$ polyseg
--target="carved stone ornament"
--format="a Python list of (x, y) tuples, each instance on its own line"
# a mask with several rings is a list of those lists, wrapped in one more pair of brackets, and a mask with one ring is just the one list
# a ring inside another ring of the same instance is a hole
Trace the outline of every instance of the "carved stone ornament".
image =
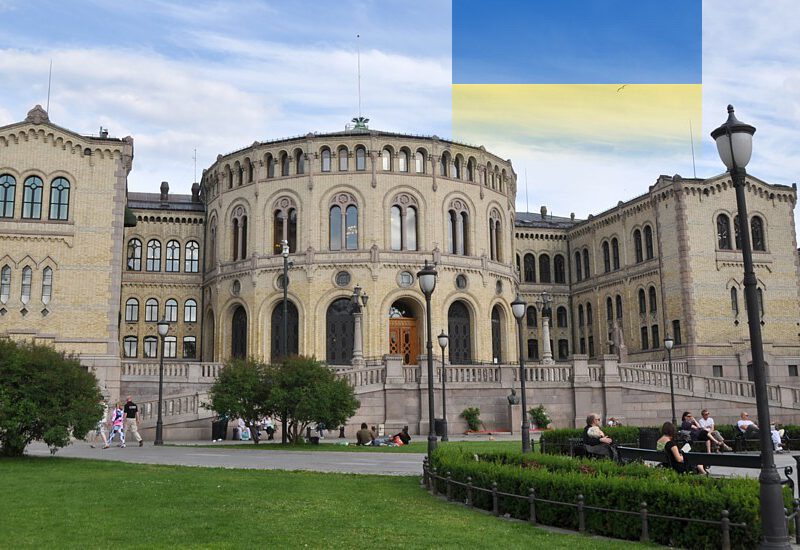
[(355, 198), (351, 194), (347, 193), (338, 193), (334, 198), (332, 202), (337, 203), (344, 205), (350, 203), (356, 204)]
[(25, 121), (31, 123), (36, 124), (40, 124), (44, 122), (49, 122), (49, 117), (47, 111), (44, 110), (41, 105), (38, 104), (28, 112)]
[(273, 208), (275, 210), (285, 210), (289, 208), (296, 208), (295, 201), (290, 197), (281, 197), (275, 201)]
[(417, 205), (417, 201), (415, 197), (406, 193), (401, 193), (394, 197), (393, 203), (401, 205), (402, 207), (415, 206)]
[(467, 209), (466, 205), (465, 204), (462, 200), (458, 199), (454, 199), (450, 204), (450, 209), (457, 211), (457, 212), (462, 211), (466, 211)]

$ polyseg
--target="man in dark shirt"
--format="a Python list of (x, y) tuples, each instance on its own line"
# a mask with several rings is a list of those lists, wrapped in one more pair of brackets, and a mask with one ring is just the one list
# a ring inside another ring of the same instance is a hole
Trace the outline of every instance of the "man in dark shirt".
[(135, 437), (141, 448), (143, 445), (143, 440), (138, 431), (138, 426), (139, 414), (138, 407), (132, 400), (132, 396), (129, 395), (123, 410), (124, 412), (124, 430), (127, 438), (130, 438), (131, 433)]
[(361, 423), (361, 429), (357, 433), (357, 445), (371, 445), (374, 438), (366, 423)]

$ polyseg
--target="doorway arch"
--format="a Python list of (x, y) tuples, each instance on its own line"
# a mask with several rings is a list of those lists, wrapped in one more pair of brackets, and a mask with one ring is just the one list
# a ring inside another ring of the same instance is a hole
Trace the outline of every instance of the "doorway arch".
[(326, 363), (333, 365), (350, 365), (352, 361), (354, 341), (354, 321), (351, 302), (350, 298), (339, 298), (329, 305), (326, 315)]
[(283, 345), (284, 339), (283, 334), (283, 302), (279, 301), (275, 306), (272, 312), (271, 319), (271, 362), (275, 363), (290, 355), (295, 355), (298, 353), (299, 331), (299, 319), (297, 307), (292, 301), (287, 301), (287, 324), (288, 332), (286, 340), (288, 350), (283, 350)]
[(389, 310), (389, 353), (403, 356), (403, 364), (410, 365), (417, 365), (420, 352), (420, 331), (417, 318), (418, 309), (412, 301), (400, 299), (393, 302)]
[(231, 324), (231, 357), (237, 359), (244, 359), (247, 355), (247, 327), (248, 323), (246, 310), (243, 306), (239, 305), (234, 311)]
[(468, 364), (472, 362), (471, 349), (471, 321), (469, 309), (463, 301), (456, 301), (450, 305), (448, 312), (449, 359), (451, 364)]

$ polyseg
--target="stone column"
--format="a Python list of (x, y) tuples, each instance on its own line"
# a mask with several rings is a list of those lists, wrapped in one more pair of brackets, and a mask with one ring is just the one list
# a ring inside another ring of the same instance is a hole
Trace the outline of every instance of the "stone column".
[(574, 407), (574, 427), (579, 428), (585, 426), (585, 418), (592, 410), (592, 389), (589, 384), (588, 357), (585, 355), (576, 355), (573, 355), (573, 381)]
[(602, 377), (605, 409), (603, 412), (604, 419), (613, 416), (619, 418), (624, 416), (621, 415), (622, 407), (622, 390), (617, 359), (616, 355), (602, 355), (603, 367), (603, 372)]
[(354, 339), (353, 350), (352, 365), (355, 367), (363, 367), (365, 363), (363, 356), (362, 316), (364, 314), (361, 312), (360, 308), (353, 314), (354, 318)]
[(543, 341), (543, 345), (542, 364), (554, 364), (550, 343), (550, 337), (549, 318), (543, 315), (541, 318), (542, 322)]

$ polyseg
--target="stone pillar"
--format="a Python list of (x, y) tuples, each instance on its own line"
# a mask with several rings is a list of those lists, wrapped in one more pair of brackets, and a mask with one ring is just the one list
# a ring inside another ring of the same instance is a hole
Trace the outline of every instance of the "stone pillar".
[(542, 364), (554, 364), (550, 343), (550, 337), (549, 318), (543, 315), (541, 318), (542, 322), (543, 341), (543, 345)]
[(402, 355), (387, 355), (384, 356), (384, 363), (386, 370), (386, 385), (399, 384), (404, 384), (405, 380), (403, 368)]
[(353, 314), (354, 318), (354, 339), (353, 350), (352, 365), (355, 367), (361, 367), (365, 364), (363, 356), (362, 315), (360, 308)]
[(592, 404), (592, 389), (589, 384), (588, 357), (585, 355), (573, 355), (573, 371), (574, 417), (574, 427), (579, 428), (585, 426), (585, 417), (591, 412)]
[(508, 404), (508, 420), (509, 430), (512, 436), (521, 433), (522, 415), (522, 409), (521, 404), (517, 403), (518, 404)]
[(616, 355), (602, 355), (603, 367), (602, 380), (603, 384), (604, 400), (604, 408), (603, 415), (604, 419), (613, 416), (621, 419), (622, 403), (622, 391)]

